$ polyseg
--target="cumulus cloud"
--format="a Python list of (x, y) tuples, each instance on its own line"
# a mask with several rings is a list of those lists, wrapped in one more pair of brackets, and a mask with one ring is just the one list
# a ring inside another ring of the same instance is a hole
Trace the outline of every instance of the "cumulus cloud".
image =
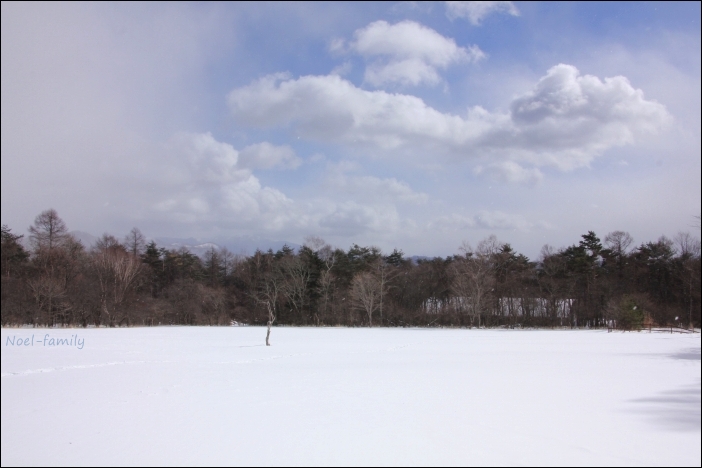
[(238, 165), (239, 153), (231, 145), (217, 141), (209, 132), (204, 134), (182, 133), (174, 136), (168, 146), (176, 158), (184, 156), (188, 166), (183, 174), (190, 182), (200, 186), (209, 186), (213, 184), (227, 184), (245, 181), (252, 175), (248, 169), (243, 169)]
[(319, 183), (322, 195), (295, 201), (276, 188), (264, 186), (254, 174), (253, 170), (278, 167), (290, 168), (300, 163), (291, 148), (264, 142), (249, 146), (239, 151), (229, 144), (216, 140), (211, 133), (182, 133), (173, 137), (168, 145), (169, 171), (159, 180), (165, 185), (158, 190), (163, 195), (151, 204), (151, 215), (187, 224), (214, 223), (223, 228), (234, 229), (238, 232), (284, 232), (288, 235), (302, 235), (312, 233), (327, 236), (390, 236), (413, 222), (400, 214), (398, 207), (424, 205), (429, 198), (426, 194), (414, 191), (408, 184), (395, 178), (384, 178), (356, 174), (362, 168), (350, 160), (328, 165)]
[(285, 75), (272, 75), (230, 92), (228, 102), (234, 117), (243, 124), (262, 127), (291, 126), (300, 135), (313, 140), (368, 144), (387, 150), (403, 150), (421, 155), (428, 152), (462, 158), (489, 157), (495, 162), (512, 161), (530, 164), (536, 167), (550, 165), (565, 171), (584, 166), (608, 148), (634, 143), (637, 136), (658, 132), (670, 122), (671, 118), (664, 106), (654, 101), (646, 100), (642, 90), (633, 88), (625, 77), (619, 76), (603, 79), (589, 75), (581, 75), (575, 66), (560, 64), (551, 68), (528, 93), (514, 99), (508, 112), (490, 112), (480, 107), (470, 108), (463, 116), (444, 113), (430, 107), (421, 99), (411, 95), (363, 90), (337, 75), (305, 76), (295, 79)]
[(182, 133), (175, 136), (167, 146), (170, 157), (170, 174), (166, 196), (154, 203), (153, 208), (156, 212), (168, 214), (184, 222), (209, 221), (233, 216), (239, 226), (258, 225), (271, 229), (281, 228), (286, 222), (293, 202), (281, 192), (273, 188), (263, 187), (251, 170), (255, 168), (267, 168), (286, 164), (295, 155), (288, 147), (277, 147), (266, 142), (250, 146), (240, 153), (232, 145), (218, 141), (209, 133)]
[(294, 125), (298, 132), (308, 138), (326, 141), (357, 142), (366, 142), (388, 149), (395, 148), (417, 141), (441, 141), (453, 143), (479, 136), (480, 128), (466, 128), (464, 118), (443, 114), (427, 105), (419, 98), (409, 95), (387, 93), (383, 91), (365, 91), (336, 75), (318, 76), (305, 76), (298, 79), (290, 79), (283, 75), (271, 75), (256, 81), (250, 85), (233, 90), (228, 96), (228, 103), (235, 118), (243, 124), (265, 127)]
[(437, 69), (444, 69), (453, 64), (464, 62), (475, 62), (485, 58), (486, 54), (474, 45), (467, 48), (459, 47), (453, 39), (445, 37), (432, 29), (412, 21), (403, 21), (393, 25), (381, 20), (372, 23), (354, 33), (355, 38), (346, 48), (343, 41), (335, 40), (329, 48), (334, 51), (348, 50), (373, 61), (366, 68), (364, 80), (377, 87), (390, 83), (405, 85), (415, 85), (424, 84), (435, 85), (442, 82)]
[(471, 24), (478, 26), (485, 17), (493, 13), (502, 13), (514, 16), (520, 16), (519, 11), (512, 1), (446, 1), (447, 16), (452, 19), (459, 18), (467, 18)]

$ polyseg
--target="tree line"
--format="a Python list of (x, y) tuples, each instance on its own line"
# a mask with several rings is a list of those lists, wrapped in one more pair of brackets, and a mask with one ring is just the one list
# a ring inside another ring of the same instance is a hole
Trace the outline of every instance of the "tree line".
[(457, 255), (417, 260), (407, 259), (399, 249), (385, 255), (378, 247), (353, 245), (345, 252), (311, 236), (298, 251), (286, 246), (276, 252), (258, 250), (251, 256), (234, 255), (225, 248), (210, 248), (201, 258), (184, 248), (167, 249), (147, 240), (136, 227), (121, 240), (106, 233), (89, 249), (69, 234), (66, 224), (52, 208), (38, 215), (25, 238), (2, 225), (2, 326), (30, 325), (43, 326), (228, 325), (233, 322), (254, 325), (276, 324), (307, 326), (599, 327), (638, 328), (645, 326), (700, 325), (700, 241), (688, 233), (679, 233), (673, 240), (665, 237), (635, 246), (632, 237), (624, 231), (611, 232), (601, 239), (590, 230), (575, 244), (559, 250), (545, 244), (538, 259), (532, 261), (492, 235), (473, 247), (465, 242)]

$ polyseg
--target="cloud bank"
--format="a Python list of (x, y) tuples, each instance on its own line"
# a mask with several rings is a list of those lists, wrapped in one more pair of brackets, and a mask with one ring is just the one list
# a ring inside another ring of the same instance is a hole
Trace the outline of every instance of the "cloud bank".
[(633, 88), (624, 76), (616, 76), (602, 80), (592, 75), (583, 75), (572, 65), (560, 64), (551, 68), (530, 91), (514, 99), (508, 112), (491, 112), (479, 107), (470, 107), (464, 115), (451, 115), (430, 107), (421, 99), (412, 95), (363, 90), (337, 75), (305, 76), (295, 79), (285, 75), (271, 75), (231, 91), (227, 99), (232, 114), (240, 124), (258, 127), (287, 127), (297, 134), (310, 140), (354, 144), (366, 144), (385, 150), (408, 150), (420, 153), (430, 151), (434, 154), (465, 160), (481, 158), (518, 161), (538, 166), (553, 166), (565, 171), (585, 166), (609, 148), (633, 143), (638, 136), (661, 131), (672, 119), (663, 105), (645, 98), (642, 90)]

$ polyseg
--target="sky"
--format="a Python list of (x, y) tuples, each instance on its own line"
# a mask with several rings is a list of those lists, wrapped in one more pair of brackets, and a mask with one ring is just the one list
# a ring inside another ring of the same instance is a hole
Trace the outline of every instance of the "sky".
[(638, 244), (686, 230), (698, 237), (701, 191), (701, 3), (568, 2), (172, 3), (2, 3), (1, 218), (15, 233), (23, 234), (41, 211), (54, 207), (71, 230), (122, 236), (136, 226), (149, 237), (187, 237), (224, 244), (240, 236), (301, 243), (313, 235), (345, 250), (354, 243), (412, 255), (444, 256), (456, 253), (464, 241), (474, 246), (491, 233), (533, 259), (545, 243), (558, 248), (577, 243), (585, 232), (628, 231)]

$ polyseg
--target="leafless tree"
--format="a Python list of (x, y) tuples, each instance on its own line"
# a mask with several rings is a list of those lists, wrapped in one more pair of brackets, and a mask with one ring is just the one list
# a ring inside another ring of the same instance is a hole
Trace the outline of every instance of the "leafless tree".
[(63, 277), (48, 275), (42, 275), (28, 279), (28, 284), (33, 295), (38, 308), (42, 313), (46, 312), (49, 324), (50, 322), (53, 326), (56, 322), (56, 313), (66, 309), (65, 303), (61, 304), (66, 299), (66, 284)]
[(267, 328), (266, 341), (265, 339), (266, 346), (270, 346), (270, 341), (269, 341), (271, 330), (271, 328), (276, 318), (273, 307), (271, 306), (270, 301), (265, 301), (266, 307), (267, 305), (268, 315)]
[(112, 236), (105, 235), (97, 242), (92, 254), (92, 263), (98, 278), (101, 290), (101, 304), (102, 312), (106, 314), (111, 327), (116, 324), (116, 313), (119, 307), (123, 302), (127, 294), (133, 287), (142, 267), (142, 263), (139, 258), (126, 251), (123, 246), (116, 242)]
[(323, 248), (327, 245), (325, 241), (321, 237), (309, 235), (305, 239), (304, 245), (311, 249), (311, 250), (315, 252), (319, 252), (319, 250)]
[(700, 240), (694, 237), (688, 232), (679, 232), (673, 239), (674, 242), (677, 248), (678, 252), (681, 257), (695, 257), (700, 255)]
[[(475, 250), (475, 254), (482, 257), (486, 259), (490, 259), (499, 253), (504, 245), (504, 243), (498, 240), (498, 238), (493, 234), (479, 242)], [(464, 242), (462, 250), (465, 250), (465, 245), (469, 246), (470, 245)]]
[(78, 273), (80, 260), (83, 250), (82, 244), (70, 235), (64, 221), (60, 218), (55, 210), (49, 209), (39, 214), (35, 219), (34, 223), (29, 229), (30, 234), (29, 238), (33, 249), (33, 262), (38, 271), (37, 275), (30, 279), (29, 284), (39, 309), (47, 314), (49, 323), (56, 324), (59, 315), (64, 315), (71, 306), (65, 300), (66, 289), (70, 281), (74, 279)]
[(469, 244), (464, 243), (460, 251), (465, 252), (463, 257), (454, 262), (452, 266), (454, 279), (451, 288), (456, 299), (456, 307), (468, 314), (471, 328), (475, 319), (478, 318), (478, 328), (481, 324), (481, 317), (487, 308), (490, 295), (494, 287), (494, 278), (491, 257), (499, 250), (495, 236), (491, 237), (480, 243), (476, 251), (471, 250)]
[[(331, 246), (325, 242), (321, 237), (309, 236), (305, 240), (305, 245), (311, 249), (317, 256), (322, 263), (319, 274), (316, 291), (320, 295), (321, 301), (321, 310), (322, 316), (326, 314), (329, 308), (329, 304), (332, 296), (334, 277), (332, 271), (337, 259)], [(318, 325), (319, 323), (319, 312), (315, 312), (315, 318)]]
[(259, 302), (266, 303), (268, 308), (272, 310), (273, 315), (277, 314), (278, 301), (283, 291), (284, 287), (283, 285), (284, 279), (278, 271), (269, 271), (263, 278), (258, 294), (258, 298)]
[(65, 223), (58, 215), (54, 209), (50, 209), (41, 213), (36, 217), (33, 225), (29, 227), (30, 234), (29, 239), (35, 251), (41, 249), (52, 251), (54, 248), (59, 247), (68, 236), (68, 231)]
[(618, 257), (622, 257), (627, 253), (629, 248), (633, 243), (633, 238), (628, 232), (620, 231), (613, 231), (605, 236), (604, 241), (605, 247)]
[(104, 233), (101, 237), (97, 239), (93, 247), (94, 250), (107, 250), (116, 249), (127, 250), (114, 236)]
[(620, 231), (613, 231), (606, 235), (604, 239), (604, 245), (611, 253), (616, 263), (618, 285), (621, 290), (625, 281), (624, 268), (625, 258), (631, 245), (632, 245), (634, 241), (632, 237), (628, 232)]
[(355, 307), (365, 312), (368, 319), (368, 324), (371, 328), (373, 315), (379, 308), (381, 299), (381, 292), (380, 283), (375, 275), (371, 272), (360, 272), (353, 278), (351, 286), (351, 292), (352, 302)]
[(300, 317), (303, 323), (307, 321), (304, 314), (304, 310), (307, 294), (307, 290), (311, 277), (311, 272), (307, 265), (297, 256), (290, 256), (279, 261), (280, 272), (283, 279), (281, 291)]
[(382, 325), (384, 319), (383, 310), (384, 301), (389, 289), (389, 285), (391, 280), (394, 275), (394, 271), (391, 266), (381, 259), (379, 259), (376, 263), (374, 270), (375, 277), (378, 283), (379, 297), (379, 303), (378, 308), (381, 324)]
[(222, 269), (222, 273), (225, 278), (231, 276), (237, 263), (241, 262), (241, 259), (237, 256), (236, 256), (225, 247), (221, 247), (218, 252), (221, 264)]
[(567, 271), (567, 264), (561, 253), (546, 243), (541, 250), (539, 260), (539, 273), (536, 277), (541, 295), (546, 301), (547, 312), (551, 319), (551, 323), (554, 325), (560, 312), (560, 325), (563, 325), (563, 316), (561, 308), (564, 300), (569, 299), (572, 295), (572, 289), (575, 284), (571, 281), (563, 281)]
[(142, 233), (138, 228), (134, 227), (125, 237), (124, 241), (124, 245), (127, 251), (133, 255), (137, 257), (141, 256), (144, 252), (146, 247), (146, 241), (145, 237)]

